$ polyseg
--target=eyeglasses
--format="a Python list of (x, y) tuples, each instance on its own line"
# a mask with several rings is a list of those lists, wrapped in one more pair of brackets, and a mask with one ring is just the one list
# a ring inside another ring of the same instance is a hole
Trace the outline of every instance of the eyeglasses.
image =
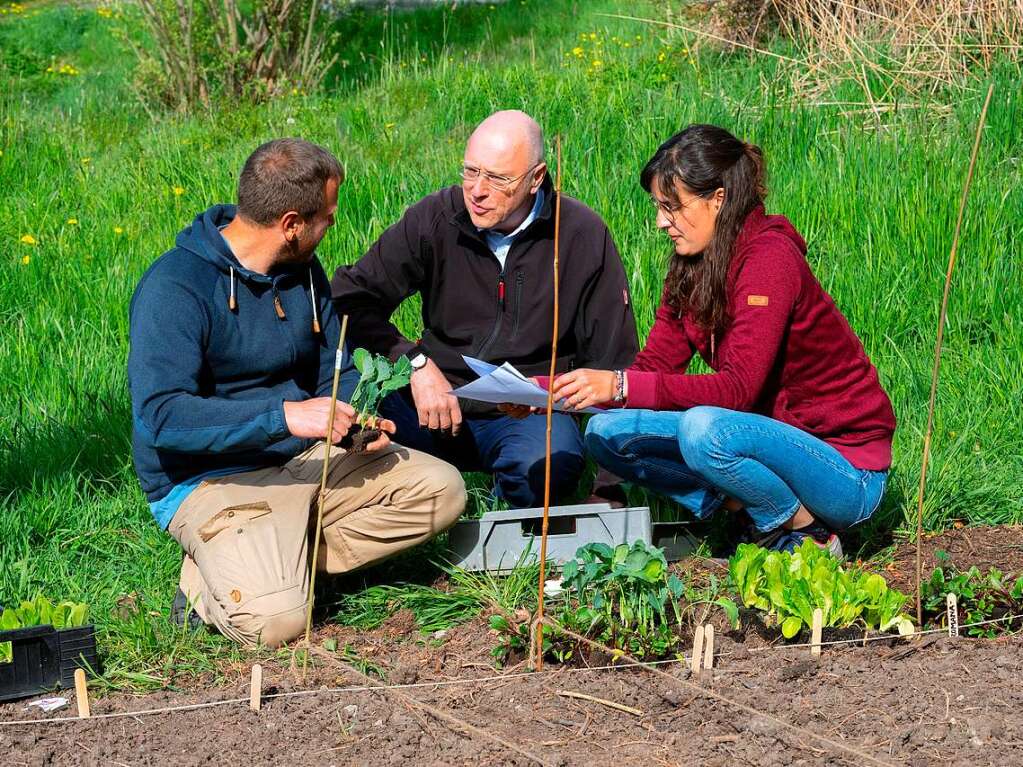
[[(674, 221), (676, 216), (687, 209), (693, 203), (673, 205), (659, 200), (651, 196), (651, 202), (656, 210), (663, 213), (669, 220)], [(701, 199), (698, 195), (695, 199)]]
[(461, 177), (464, 183), (472, 183), (481, 177), (492, 190), (505, 193), (509, 192), (519, 180), (527, 176), (538, 168), (543, 163), (538, 163), (524, 173), (514, 177), (505, 176), (493, 174), (474, 166), (463, 164), (461, 171)]

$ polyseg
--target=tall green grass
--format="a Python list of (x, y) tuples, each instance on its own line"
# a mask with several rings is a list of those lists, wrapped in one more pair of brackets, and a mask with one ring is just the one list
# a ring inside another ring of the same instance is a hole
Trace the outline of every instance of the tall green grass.
[[(274, 136), (299, 135), (334, 149), (349, 169), (335, 226), (319, 250), (327, 269), (353, 261), (412, 201), (456, 179), (464, 142), (473, 125), (497, 108), (522, 108), (564, 139), (564, 186), (606, 218), (629, 272), (641, 334), (651, 325), (667, 250), (637, 179), (639, 169), (661, 141), (690, 122), (716, 122), (763, 147), (770, 167), (770, 212), (785, 213), (808, 239), (813, 269), (859, 333), (893, 400), (899, 420), (892, 480), (882, 512), (864, 540), (876, 547), (912, 519), (940, 290), (982, 87), (875, 117), (801, 99), (774, 60), (720, 52), (685, 37), (598, 14), (623, 7), (614, 1), (531, 0), (503, 5), (349, 17), (338, 26), (350, 47), (325, 96), (299, 94), (262, 106), (222, 104), (214, 115), (150, 117), (130, 90), (132, 58), (119, 41), (118, 30), (136, 23), (128, 7), (111, 19), (86, 6), (39, 4), (0, 20), (0, 404), (0, 604), (37, 593), (91, 603), (117, 674), (142, 672), (165, 684), (176, 666), (205, 669), (225, 643), (180, 637), (165, 621), (180, 558), (176, 545), (153, 524), (129, 463), (130, 413), (125, 377), (128, 300), (136, 280), (195, 213), (216, 202), (233, 200), (237, 171), (255, 145)], [(952, 522), (999, 523), (1023, 521), (1023, 284), (1020, 263), (1023, 199), (1023, 116), (1018, 65), (1006, 61), (992, 74), (996, 87), (965, 224), (948, 322), (925, 521), (934, 530)], [(412, 301), (399, 313), (399, 325), (415, 334), (418, 308)], [(80, 74), (46, 73), (47, 66), (71, 63)], [(862, 100), (862, 93), (837, 94), (834, 101)], [(116, 604), (133, 593), (133, 611)]]

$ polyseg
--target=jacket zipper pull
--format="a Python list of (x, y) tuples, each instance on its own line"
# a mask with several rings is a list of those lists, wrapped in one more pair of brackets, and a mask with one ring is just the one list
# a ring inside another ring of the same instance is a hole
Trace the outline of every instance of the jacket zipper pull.
[(286, 319), (286, 314), (276, 287), (273, 288), (274, 304), (275, 311), (279, 319), (284, 320)]
[(498, 290), (498, 302), (499, 306), (503, 311), (505, 304), (505, 281), (503, 276), (499, 279)]

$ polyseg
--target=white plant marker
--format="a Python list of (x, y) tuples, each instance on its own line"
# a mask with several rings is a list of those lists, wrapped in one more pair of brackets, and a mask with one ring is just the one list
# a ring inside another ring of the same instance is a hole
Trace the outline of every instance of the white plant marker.
[(946, 599), (948, 634), (949, 637), (959, 637), (958, 611), (957, 600), (957, 596), (953, 593), (948, 593)]
[(695, 630), (693, 643), (691, 667), (693, 674), (697, 674), (700, 669), (703, 652), (705, 629), (701, 623)]
[(261, 664), (254, 664), (251, 669), (250, 694), (249, 706), (251, 710), (259, 712), (261, 708), (262, 670)]
[(78, 668), (74, 673), (76, 695), (79, 718), (91, 718), (91, 712), (85, 673), (84, 669)]
[(714, 629), (712, 624), (706, 624), (704, 633), (705, 635), (704, 649), (703, 668), (705, 672), (712, 670), (713, 666), (714, 646)]
[(823, 615), (821, 608), (816, 608), (813, 613), (812, 620), (811, 649), (811, 656), (816, 659), (820, 658), (821, 650)]

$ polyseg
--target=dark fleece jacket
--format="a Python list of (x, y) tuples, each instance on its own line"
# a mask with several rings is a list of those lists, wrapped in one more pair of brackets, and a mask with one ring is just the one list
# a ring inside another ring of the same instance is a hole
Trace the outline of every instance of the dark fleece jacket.
[[(503, 270), (481, 233), (471, 222), (459, 186), (452, 186), (424, 198), (406, 211), (401, 220), (386, 230), (355, 265), (338, 268), (332, 280), (333, 291), (338, 310), (351, 315), (349, 332), (354, 344), (395, 357), (418, 348), (431, 358), (455, 386), (476, 378), (463, 361), (462, 354), (499, 363), (507, 361), (529, 376), (549, 371), (553, 312), (553, 276), (554, 194), (548, 178), (545, 182), (545, 199), (538, 217), (516, 238), (509, 251)], [(598, 215), (577, 200), (562, 195), (560, 247), (560, 319), (557, 370), (562, 373), (574, 367), (622, 368), (630, 363), (639, 347), (625, 272), (610, 233)], [(419, 344), (403, 337), (389, 318), (402, 301), (415, 293), (421, 294), (423, 331)]]
[[(142, 487), (151, 503), (161, 500), (176, 486), (204, 475), (247, 470), (284, 463), (313, 443), (290, 435), (285, 422), (282, 403), (330, 394), (340, 324), (330, 301), (329, 283), (318, 260), (263, 275), (242, 268), (219, 231), (235, 217), (235, 206), (218, 205), (197, 216), (177, 237), (176, 246), (154, 262), (141, 279), (131, 300), (128, 378), (132, 402), (134, 463)], [(348, 400), (358, 377), (347, 352), (344, 357), (340, 399)], [(321, 333), (313, 333), (312, 283)], [(171, 520), (154, 506), (158, 521), (164, 528)], [(237, 304), (235, 311), (228, 308), (233, 283)]]
[[(727, 282), (730, 322), (724, 333), (712, 341), (709, 331), (662, 300), (646, 344), (628, 371), (628, 407), (676, 411), (702, 405), (760, 413), (802, 429), (835, 447), (855, 467), (868, 470), (889, 469), (895, 418), (892, 406), (862, 345), (840, 310), (814, 277), (805, 258), (806, 243), (784, 216), (766, 215), (759, 206), (748, 217), (737, 241)], [(698, 352), (715, 372), (701, 375), (684, 375), (693, 354)]]

